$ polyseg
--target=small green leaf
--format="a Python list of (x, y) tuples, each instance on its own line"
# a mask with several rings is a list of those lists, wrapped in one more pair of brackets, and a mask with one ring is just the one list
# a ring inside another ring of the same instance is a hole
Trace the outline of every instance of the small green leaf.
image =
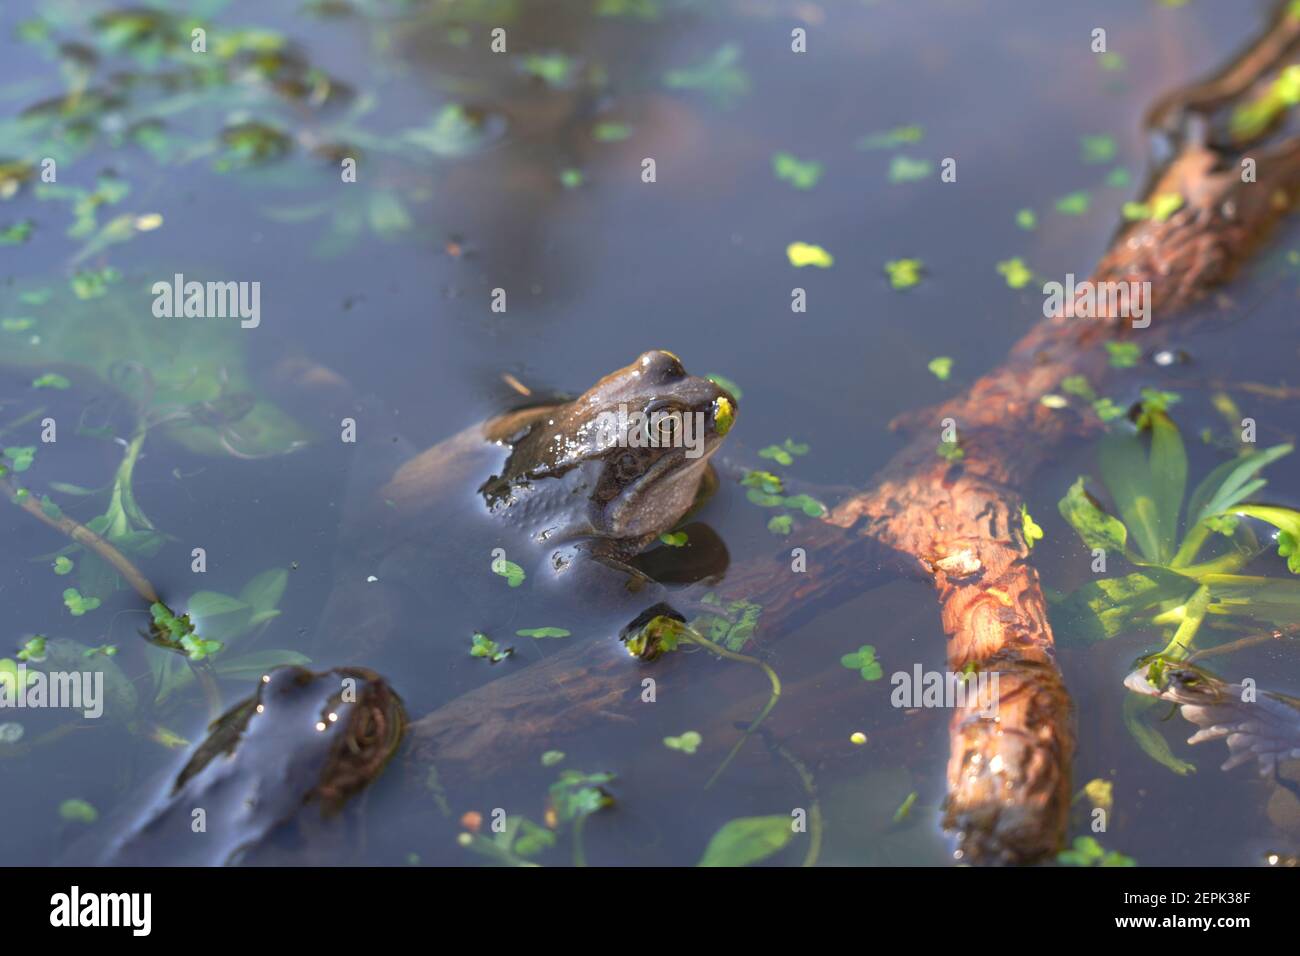
[(664, 544), (671, 547), (684, 547), (688, 541), (688, 536), (686, 532), (677, 532), (673, 533), (665, 533), (660, 535), (660, 541)]
[(889, 182), (896, 184), (923, 180), (931, 175), (934, 167), (930, 160), (916, 159), (901, 155), (897, 155), (892, 158), (888, 176)]
[(797, 189), (806, 190), (813, 188), (819, 180), (823, 171), (822, 164), (812, 161), (803, 161), (787, 152), (778, 152), (773, 157), (773, 168), (775, 176), (780, 180), (788, 182)]
[(1019, 257), (1014, 258), (997, 263), (996, 268), (999, 274), (1003, 275), (1008, 286), (1015, 289), (1024, 288), (1033, 278), (1033, 273)]
[(1032, 550), (1036, 542), (1044, 537), (1044, 532), (1028, 513), (1026, 506), (1023, 503), (1020, 507), (1020, 512), (1022, 527), (1022, 533), (1027, 549)]
[(767, 529), (773, 533), (785, 536), (792, 532), (793, 520), (791, 516), (787, 514), (773, 516), (767, 523)]
[(702, 741), (702, 737), (697, 731), (688, 731), (677, 737), (670, 736), (663, 739), (663, 743), (670, 749), (681, 751), (689, 755), (695, 753)]
[(564, 638), (570, 636), (571, 632), (565, 629), (550, 627), (541, 627), (543, 628), (523, 629), (516, 631), (517, 636), (536, 638)]
[(763, 860), (784, 848), (794, 836), (791, 818), (784, 816), (768, 816), (732, 819), (714, 834), (697, 866), (704, 867), (742, 867)]
[(73, 617), (78, 617), (99, 607), (101, 603), (100, 598), (90, 597), (84, 597), (74, 588), (68, 588), (63, 593), (63, 600)]
[(946, 381), (949, 379), (953, 365), (953, 358), (945, 356), (941, 356), (933, 359), (927, 365), (928, 370), (937, 378), (941, 381)]
[(893, 814), (892, 822), (895, 824), (901, 823), (909, 817), (912, 809), (918, 798), (917, 792), (912, 791), (907, 796)]
[(618, 142), (628, 139), (632, 134), (632, 128), (626, 124), (615, 122), (603, 122), (595, 125), (592, 131), (593, 139), (598, 142), (607, 143)]
[(884, 268), (888, 276), (891, 287), (900, 291), (911, 288), (920, 283), (923, 265), (921, 259), (909, 258), (887, 261)]
[(863, 645), (856, 652), (842, 656), (840, 660), (841, 665), (849, 669), (858, 671), (863, 680), (872, 681), (880, 679), (883, 675), (883, 669), (875, 657), (875, 648), (871, 645)]
[(856, 148), (860, 150), (870, 150), (889, 149), (920, 142), (923, 137), (923, 128), (917, 125), (907, 125), (860, 137), (856, 144)]
[(70, 388), (71, 384), (68, 378), (62, 375), (54, 373), (46, 373), (33, 380), (32, 385), (34, 388), (43, 389), (66, 390)]
[(475, 633), (472, 637), (470, 654), (474, 657), (486, 658), (492, 663), (498, 663), (508, 658), (513, 652), (513, 648), (501, 649), (497, 643), (481, 633)]
[(505, 578), (509, 587), (514, 588), (520, 586), (527, 576), (522, 567), (515, 563), (504, 559), (498, 559), (493, 562), (492, 567), (493, 572)]
[(1090, 196), (1086, 191), (1076, 191), (1057, 200), (1055, 204), (1056, 210), (1063, 214), (1076, 216), (1085, 214), (1089, 210)]
[(54, 572), (58, 575), (63, 576), (71, 573), (75, 566), (71, 560), (65, 556), (59, 555), (55, 560), (53, 564)]
[(1098, 135), (1085, 135), (1080, 137), (1082, 162), (1086, 164), (1097, 164), (1110, 162), (1115, 157), (1117, 150), (1116, 144), (1112, 136), (1105, 134)]
[(787, 246), (787, 256), (791, 265), (797, 268), (811, 266), (819, 268), (829, 268), (833, 265), (834, 260), (830, 253), (820, 246), (802, 242), (793, 242)]
[(66, 821), (88, 824), (93, 824), (98, 820), (99, 814), (93, 805), (84, 800), (74, 798), (63, 801), (59, 807), (59, 816)]
[(1115, 368), (1130, 368), (1136, 366), (1141, 354), (1141, 348), (1132, 342), (1106, 342), (1105, 346), (1109, 354), (1109, 364)]

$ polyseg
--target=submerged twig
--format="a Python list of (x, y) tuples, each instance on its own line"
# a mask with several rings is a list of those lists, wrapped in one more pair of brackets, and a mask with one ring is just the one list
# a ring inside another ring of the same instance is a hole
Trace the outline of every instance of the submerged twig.
[(10, 480), (4, 478), (3, 483), (14, 503), (46, 525), (58, 531), (96, 554), (108, 563), (121, 575), (143, 600), (151, 604), (161, 602), (157, 592), (149, 581), (129, 559), (111, 543), (89, 528), (64, 514), (54, 517), (46, 513), (40, 504), (31, 493), (19, 488)]

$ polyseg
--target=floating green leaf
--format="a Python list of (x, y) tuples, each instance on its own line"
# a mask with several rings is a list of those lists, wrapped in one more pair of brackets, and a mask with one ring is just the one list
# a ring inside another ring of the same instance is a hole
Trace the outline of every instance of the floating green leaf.
[(945, 356), (941, 356), (933, 359), (928, 363), (927, 368), (935, 377), (942, 381), (946, 381), (949, 379), (953, 365), (953, 358)]
[(1086, 191), (1076, 191), (1057, 200), (1055, 204), (1056, 210), (1063, 214), (1077, 216), (1085, 214), (1089, 210), (1090, 196)]
[(523, 629), (516, 631), (517, 636), (536, 638), (538, 639), (545, 638), (564, 638), (570, 636), (571, 632), (565, 629), (550, 627), (541, 627), (543, 628)]
[(905, 156), (899, 155), (892, 158), (888, 175), (889, 181), (894, 184), (923, 180), (933, 173), (933, 164), (927, 160), (915, 159)]
[(998, 263), (996, 267), (999, 274), (1003, 275), (1008, 286), (1017, 289), (1022, 288), (1032, 281), (1033, 273), (1018, 256)]
[(678, 736), (670, 736), (663, 739), (664, 745), (670, 749), (677, 750), (687, 754), (694, 754), (702, 741), (702, 736), (697, 731), (688, 731)]
[(749, 91), (749, 78), (739, 63), (741, 53), (740, 46), (729, 43), (721, 47), (708, 59), (692, 67), (671, 70), (664, 74), (663, 84), (670, 89), (700, 91), (706, 92), (718, 105), (729, 106), (738, 98)]
[(905, 290), (917, 285), (920, 281), (923, 264), (920, 259), (910, 258), (887, 261), (884, 267), (889, 279), (890, 285), (896, 290)]
[(1085, 135), (1080, 137), (1082, 163), (1089, 164), (1107, 163), (1114, 158), (1117, 150), (1113, 137), (1107, 134)]
[(868, 150), (889, 149), (920, 142), (924, 135), (922, 127), (915, 125), (907, 125), (860, 137), (856, 144), (856, 148), (860, 150)]
[(514, 588), (520, 586), (525, 579), (526, 575), (522, 567), (515, 563), (504, 559), (498, 559), (493, 561), (492, 568), (493, 572), (505, 578), (509, 587)]
[(806, 190), (813, 188), (819, 180), (823, 171), (823, 165), (812, 160), (804, 161), (789, 153), (778, 152), (773, 157), (773, 168), (775, 176), (780, 180), (788, 182), (797, 189)]
[(101, 603), (99, 598), (82, 596), (75, 588), (67, 588), (63, 593), (63, 600), (73, 617), (78, 617), (98, 608)]
[(472, 641), (470, 653), (472, 657), (486, 658), (492, 663), (498, 663), (508, 658), (513, 652), (513, 648), (501, 649), (497, 643), (481, 633), (475, 633), (472, 637)]
[(778, 852), (787, 845), (794, 835), (791, 818), (783, 816), (764, 816), (732, 819), (714, 834), (697, 866), (704, 867), (742, 867), (758, 862)]
[(829, 268), (833, 265), (834, 260), (830, 253), (820, 246), (801, 242), (795, 242), (788, 245), (787, 250), (787, 257), (792, 266), (799, 268), (810, 266), (821, 268)]
[(85, 800), (73, 798), (63, 801), (59, 807), (59, 814), (62, 819), (73, 822), (92, 824), (98, 820), (99, 815), (95, 807)]
[(857, 651), (850, 654), (843, 655), (840, 660), (841, 665), (849, 669), (858, 671), (863, 680), (870, 681), (879, 680), (883, 675), (883, 669), (877, 660), (874, 645), (862, 645)]

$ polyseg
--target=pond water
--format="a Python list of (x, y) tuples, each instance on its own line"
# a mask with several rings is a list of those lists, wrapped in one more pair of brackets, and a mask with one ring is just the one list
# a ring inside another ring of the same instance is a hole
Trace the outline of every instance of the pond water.
[[(113, 536), (167, 602), (225, 645), (210, 658), (223, 706), (246, 698), (272, 663), (363, 664), (386, 676), (414, 718), (580, 642), (606, 641), (634, 696), (648, 673), (661, 677), (656, 701), (633, 720), (593, 720), (484, 779), (429, 778), (403, 751), (351, 810), (346, 839), (286, 841), (281, 851), (302, 862), (489, 864), (493, 810), (530, 822), (509, 852), (514, 862), (693, 865), (728, 820), (790, 816), (816, 799), (823, 827), (819, 864), (952, 865), (954, 843), (939, 827), (948, 751), (947, 710), (891, 707), (890, 674), (945, 668), (945, 643), (930, 587), (903, 580), (806, 614), (807, 624), (743, 647), (779, 674), (784, 693), (771, 715), (712, 788), (705, 783), (769, 694), (760, 668), (698, 651), (651, 671), (624, 655), (612, 636), (643, 605), (541, 586), (532, 566), (518, 589), (491, 573), (493, 543), (438, 529), (394, 571), (344, 530), (404, 458), (521, 402), (506, 375), (538, 396), (575, 395), (648, 349), (671, 349), (694, 375), (720, 375), (743, 393), (719, 491), (699, 514), (736, 562), (796, 546), (803, 517), (795, 511), (788, 541), (735, 480), (736, 468), (769, 468), (813, 488), (863, 487), (904, 443), (887, 425), (897, 414), (953, 395), (994, 365), (1041, 314), (1040, 281), (1091, 270), (1149, 169), (1142, 115), (1159, 94), (1223, 62), (1262, 25), (1262, 12), (1228, 4), (736, 0), (200, 1), (123, 7), (86, 0), (8, 0), (0, 27), (0, 447), (37, 449), (19, 478), (47, 507)], [(108, 841), (154, 801), (204, 733), (211, 709), (179, 654), (147, 647), (148, 607), (102, 563), (17, 506), (0, 511), (1, 656), (14, 661), (34, 635), (105, 649), (117, 684), (98, 720), (64, 710), (0, 711), (23, 735), (0, 746), (0, 863), (49, 865)], [(1074, 790), (1100, 778), (1115, 788), (1103, 846), (1148, 865), (1260, 864), (1266, 849), (1296, 850), (1300, 812), (1248, 770), (1219, 773), (1223, 744), (1184, 745), (1193, 728), (1177, 717), (1151, 724), (1196, 771), (1176, 774), (1147, 755), (1125, 728), (1123, 678), (1138, 656), (1163, 646), (1160, 630), (1135, 628), (1099, 644), (1060, 639), (1060, 662), (1079, 714)], [(1258, 422), (1262, 447), (1293, 439), (1294, 402), (1242, 384), (1284, 385), (1295, 377), (1296, 235), (1287, 229), (1192, 329), (1168, 341), (1190, 361), (1162, 368), (1143, 355), (1104, 390), (1125, 407), (1146, 387), (1173, 391), (1195, 479), (1224, 458), (1200, 433), (1228, 433), (1211, 396), (1225, 389)], [(1096, 446), (1077, 442), (1040, 476), (1026, 503), (1046, 534), (1032, 557), (1050, 591), (1065, 593), (1088, 579), (1088, 554), (1056, 509), (1078, 474), (1095, 474)], [(392, 640), (369, 655), (320, 639), (339, 579), (417, 593), (393, 605)], [(186, 280), (260, 283), (257, 319), (158, 317), (153, 285)], [(1280, 640), (1205, 662), (1279, 692), (1300, 693), (1300, 656)], [(561, 772), (614, 775), (601, 785), (615, 800), (580, 824), (548, 818)], [(282, 372), (290, 358), (334, 371), (339, 392), (294, 389)], [(1269, 503), (1296, 504), (1300, 458), (1270, 465)], [(866, 680), (840, 659), (871, 644), (885, 679)], [(469, 653), (476, 631), (515, 653), (497, 665)], [(834, 264), (793, 267), (791, 243), (821, 247)], [(797, 866), (810, 842), (802, 834), (762, 861)], [(919, 283), (891, 282), (887, 262), (920, 259)], [(473, 488), (440, 488), (451, 511), (473, 509)], [(785, 465), (762, 451), (789, 439), (799, 452)], [(1249, 573), (1286, 576), (1285, 562), (1268, 555)], [(1069, 837), (1091, 833), (1081, 796)], [(483, 816), (477, 840), (461, 837), (467, 812)], [(1106, 57), (1088, 48), (1095, 27), (1108, 29)], [(338, 440), (347, 415), (357, 417), (358, 442)], [(807, 30), (807, 53), (791, 52), (793, 28)], [(1014, 288), (1015, 259), (1038, 278)], [(569, 632), (560, 639), (518, 635), (540, 627)], [(57, 422), (58, 441), (40, 441), (44, 419)], [(940, 181), (944, 159), (956, 159), (956, 182)], [(192, 28), (206, 29), (206, 51), (191, 49)], [(793, 288), (805, 289), (807, 311), (791, 310)]]

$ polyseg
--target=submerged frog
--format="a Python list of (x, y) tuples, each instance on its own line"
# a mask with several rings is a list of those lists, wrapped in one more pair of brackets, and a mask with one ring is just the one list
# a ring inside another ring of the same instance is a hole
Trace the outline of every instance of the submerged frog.
[(1226, 771), (1255, 760), (1261, 776), (1273, 776), (1281, 762), (1300, 758), (1300, 700), (1282, 694), (1257, 690), (1223, 680), (1193, 664), (1158, 661), (1143, 663), (1127, 676), (1124, 683), (1129, 690), (1178, 705), (1184, 718), (1200, 728), (1187, 742), (1193, 744), (1225, 738), (1230, 756), (1221, 768)]
[[(147, 811), (144, 819), (113, 844), (104, 862), (114, 865), (222, 865), (252, 858), (271, 836), (296, 822), (305, 828), (335, 816), (344, 805), (378, 776), (398, 747), (407, 721), (401, 700), (377, 674), (361, 668), (342, 668), (317, 674), (300, 667), (283, 667), (264, 675), (255, 694), (219, 717), (163, 798)], [(196, 833), (196, 813), (202, 809), (203, 827)]]
[(651, 350), (601, 380), (575, 400), (520, 409), (469, 428), (402, 463), (345, 529), (341, 550), (346, 556), (322, 621), (321, 648), (368, 659), (400, 627), (432, 617), (444, 624), (453, 604), (483, 611), (465, 626), (476, 628), (507, 593), (506, 579), (567, 583), (562, 592), (569, 597), (579, 568), (599, 565), (636, 584), (646, 577), (629, 562), (705, 500), (718, 483), (709, 462), (736, 418), (735, 397), (712, 381), (688, 374), (675, 354)]

